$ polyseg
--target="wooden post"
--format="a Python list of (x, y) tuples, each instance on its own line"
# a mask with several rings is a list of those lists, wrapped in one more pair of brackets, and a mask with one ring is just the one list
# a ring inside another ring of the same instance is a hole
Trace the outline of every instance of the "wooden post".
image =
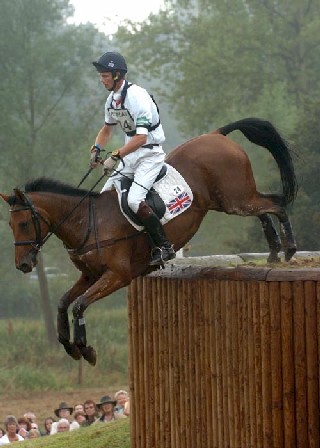
[(166, 273), (162, 271), (133, 281), (129, 288), (128, 304), (129, 326), (129, 362), (130, 388), (132, 400), (130, 422), (131, 426), (132, 448), (269, 448), (318, 448), (320, 444), (319, 423), (320, 417), (319, 402), (320, 380), (319, 370), (320, 346), (320, 270), (315, 271), (232, 268), (187, 268)]

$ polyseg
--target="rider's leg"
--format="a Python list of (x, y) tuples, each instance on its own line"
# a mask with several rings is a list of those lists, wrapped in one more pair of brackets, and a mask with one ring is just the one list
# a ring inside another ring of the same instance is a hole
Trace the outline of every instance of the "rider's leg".
[(139, 206), (137, 213), (137, 215), (143, 224), (146, 230), (149, 234), (156, 247), (152, 251), (151, 256), (150, 265), (159, 265), (176, 257), (176, 255), (172, 245), (167, 238), (163, 227), (158, 217), (149, 206), (145, 201), (142, 201)]
[(135, 167), (134, 177), (134, 181), (130, 188), (128, 195), (128, 205), (138, 216), (150, 236), (156, 247), (152, 252), (150, 265), (158, 265), (175, 257), (175, 253), (170, 242), (168, 240), (162, 225), (159, 219), (145, 201), (148, 192), (152, 186), (163, 165), (164, 159), (164, 153), (155, 148), (151, 149), (144, 148)]

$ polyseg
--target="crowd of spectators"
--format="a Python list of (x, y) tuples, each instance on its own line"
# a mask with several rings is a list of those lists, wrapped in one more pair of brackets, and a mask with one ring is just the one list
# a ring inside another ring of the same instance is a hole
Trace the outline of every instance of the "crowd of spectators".
[(44, 421), (41, 428), (37, 420), (35, 414), (31, 412), (27, 412), (22, 416), (17, 418), (13, 415), (7, 415), (3, 425), (0, 429), (0, 446), (12, 443), (18, 441), (23, 441), (28, 439), (52, 435), (60, 432), (71, 431), (100, 422), (108, 423), (117, 419), (129, 417), (130, 413), (130, 405), (128, 393), (124, 390), (119, 390), (112, 399), (109, 395), (102, 396), (98, 403), (90, 399), (86, 400), (84, 403), (80, 403), (70, 406), (65, 402), (61, 402), (56, 409), (53, 410), (53, 416), (48, 416)]

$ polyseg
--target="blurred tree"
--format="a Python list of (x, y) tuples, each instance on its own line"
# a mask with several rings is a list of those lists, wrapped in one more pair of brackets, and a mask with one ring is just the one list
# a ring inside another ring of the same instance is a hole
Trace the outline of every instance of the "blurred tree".
[[(106, 97), (102, 89), (96, 72), (91, 63), (104, 49), (107, 38), (90, 25), (73, 26), (66, 22), (73, 12), (68, 0), (2, 0), (0, 22), (1, 83), (0, 96), (0, 189), (7, 194), (17, 185), (23, 185), (26, 180), (44, 175), (77, 184), (88, 168), (88, 149), (103, 121), (104, 102)], [(9, 261), (0, 265), (2, 284), (1, 308), (4, 308), (9, 300), (17, 301), (22, 300), (28, 295), (29, 284), (16, 274), (12, 262), (12, 235), (7, 223), (7, 211), (1, 214), (6, 222), (1, 224), (2, 234), (0, 248), (4, 260)], [(60, 244), (52, 240), (48, 245), (51, 251), (45, 260), (53, 260), (53, 266), (59, 266), (67, 257)], [(38, 265), (40, 285), (41, 304), (50, 307), (48, 290), (42, 263)], [(92, 185), (101, 172), (93, 173), (89, 181)], [(47, 329), (52, 338), (52, 328)]]
[[(178, 122), (181, 131), (187, 137), (208, 131), (245, 116), (260, 116), (273, 122), (284, 136), (291, 135), (299, 123), (300, 113), (311, 98), (320, 94), (320, 3), (316, 0), (223, 0), (167, 0), (163, 11), (157, 15), (151, 15), (148, 21), (141, 24), (128, 23), (119, 29), (117, 38), (135, 65), (144, 76), (161, 80), (158, 91), (170, 104), (172, 114)], [(243, 226), (247, 229), (248, 239), (239, 236), (239, 232), (221, 229), (221, 219), (226, 227), (229, 219), (211, 214), (206, 219), (202, 227), (206, 233), (212, 228), (217, 229), (216, 220), (220, 223), (217, 235), (225, 241), (220, 246), (234, 251), (246, 241), (248, 250), (254, 250), (257, 244), (266, 248), (258, 221), (254, 220), (255, 231), (251, 227), (250, 220)], [(245, 142), (244, 147), (248, 149), (258, 183), (262, 185), (264, 191), (279, 191), (279, 172), (265, 151), (254, 149)], [(204, 235), (197, 235), (192, 242), (199, 244)], [(300, 138), (305, 139), (304, 147), (308, 147), (308, 135), (304, 134)], [(232, 133), (231, 138), (243, 143), (243, 139)], [(205, 249), (212, 251), (212, 245), (208, 244)], [(236, 219), (233, 230), (239, 226)], [(135, 47), (134, 55), (129, 49)], [(309, 162), (306, 157), (306, 169)]]
[(320, 209), (319, 205), (320, 187), (319, 177), (320, 155), (319, 151), (320, 131), (319, 123), (320, 121), (320, 102), (318, 98), (314, 98), (304, 102), (304, 106), (299, 112), (299, 125), (294, 131), (291, 137), (296, 142), (296, 146), (299, 150), (298, 176), (300, 181), (300, 186), (299, 195), (293, 210), (293, 223), (299, 248), (303, 250), (320, 250), (320, 243), (319, 239), (320, 231)]
[[(304, 99), (304, 107), (299, 110), (298, 121), (298, 126), (290, 133), (290, 140), (295, 142), (294, 147), (294, 157), (296, 168), (297, 176), (299, 180), (299, 190), (297, 198), (294, 204), (290, 209), (290, 213), (294, 232), (297, 240), (298, 250), (307, 250), (311, 251), (320, 250), (320, 243), (319, 239), (320, 229), (320, 211), (319, 202), (320, 188), (319, 177), (320, 155), (319, 150), (320, 130), (319, 126), (320, 116), (320, 101), (316, 98), (314, 99)], [(230, 245), (236, 248), (237, 251), (248, 251), (248, 247), (254, 246), (256, 251), (266, 251), (262, 236), (262, 230), (256, 224), (249, 227), (248, 237), (238, 241), (230, 240)]]
[(204, 132), (244, 115), (263, 112), (263, 116), (290, 130), (294, 124), (295, 112), (305, 96), (320, 89), (320, 83), (316, 74), (319, 67), (319, 33), (314, 33), (319, 27), (319, 3), (314, 0), (292, 1), (289, 6), (288, 0), (276, 1), (201, 1), (172, 0), (166, 2), (166, 10), (142, 24), (127, 24), (118, 30), (117, 38), (130, 56), (129, 46), (136, 49), (131, 61), (146, 76), (162, 79), (161, 92), (171, 104), (172, 112), (180, 123), (180, 127), (186, 135)]
[(66, 24), (66, 19), (72, 12), (66, 0), (30, 0), (26, 2), (22, 0), (3, 0), (1, 4), (2, 12), (0, 20), (0, 41), (2, 61), (0, 72), (3, 85), (0, 93), (1, 151), (1, 188), (9, 177), (11, 182), (24, 183), (28, 178), (43, 175), (56, 176), (60, 178), (73, 179), (74, 175), (70, 168), (76, 159), (87, 157), (87, 151), (80, 152), (79, 147), (83, 146), (87, 147), (92, 138), (89, 131), (93, 123), (97, 123), (96, 114), (102, 106), (103, 98), (97, 94), (97, 83), (93, 82), (95, 74), (90, 63), (101, 42), (102, 38), (93, 26), (74, 26)]

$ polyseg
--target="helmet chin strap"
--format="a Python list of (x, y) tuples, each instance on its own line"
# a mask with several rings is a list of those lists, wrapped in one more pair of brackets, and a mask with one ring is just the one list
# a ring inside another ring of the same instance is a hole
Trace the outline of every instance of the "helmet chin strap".
[(116, 72), (113, 77), (114, 83), (113, 81), (113, 85), (111, 89), (107, 89), (110, 91), (115, 91), (115, 89), (117, 85), (117, 83), (123, 79), (124, 77), (121, 73), (117, 72)]

